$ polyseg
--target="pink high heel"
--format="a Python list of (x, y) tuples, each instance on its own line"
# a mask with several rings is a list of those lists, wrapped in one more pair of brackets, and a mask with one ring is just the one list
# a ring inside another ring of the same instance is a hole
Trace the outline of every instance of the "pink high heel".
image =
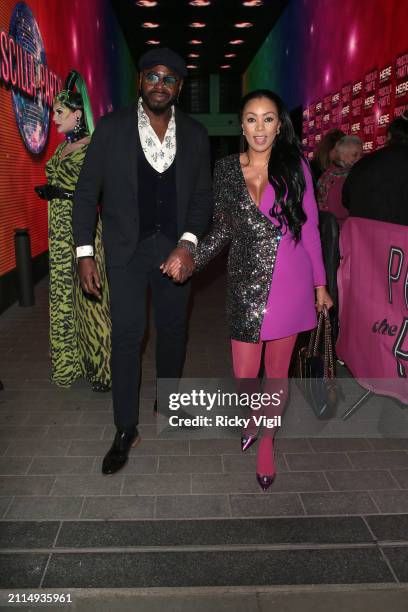
[[(263, 491), (267, 491), (274, 481), (276, 474), (275, 460), (274, 456), (273, 439), (267, 438), (261, 438), (260, 445), (258, 451), (258, 469), (263, 470), (256, 473), (257, 482)], [(270, 449), (268, 442), (270, 439)], [(264, 469), (267, 473), (262, 473)]]
[(241, 437), (241, 448), (242, 452), (244, 452), (250, 448), (257, 440), (257, 436), (255, 435), (250, 434)]
[(274, 481), (276, 474), (276, 473), (272, 475), (261, 475), (257, 473), (256, 475), (258, 483), (262, 489), (263, 491), (267, 491), (267, 489), (271, 486)]

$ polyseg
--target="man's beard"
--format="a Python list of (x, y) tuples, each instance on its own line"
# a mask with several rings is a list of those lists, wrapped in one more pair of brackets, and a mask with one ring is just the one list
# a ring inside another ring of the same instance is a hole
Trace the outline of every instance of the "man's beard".
[(149, 99), (146, 95), (142, 89), (141, 96), (144, 103), (150, 111), (156, 115), (161, 115), (167, 112), (169, 108), (173, 105), (175, 101), (175, 97), (170, 96), (166, 102), (154, 102)]

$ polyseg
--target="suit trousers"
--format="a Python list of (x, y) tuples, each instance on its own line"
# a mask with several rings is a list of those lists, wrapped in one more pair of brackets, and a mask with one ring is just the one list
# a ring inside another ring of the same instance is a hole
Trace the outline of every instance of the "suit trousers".
[(112, 324), (112, 354), (111, 359), (114, 423), (119, 430), (127, 430), (138, 424), (141, 363), (141, 343), (145, 332), (147, 316), (147, 293), (150, 286), (157, 338), (156, 345), (156, 368), (157, 378), (181, 378), (185, 356), (187, 321), (190, 290), (190, 282), (180, 285), (175, 283), (160, 271), (159, 267), (175, 247), (174, 243), (160, 232), (140, 242), (134, 255), (125, 267), (108, 267), (108, 275)]

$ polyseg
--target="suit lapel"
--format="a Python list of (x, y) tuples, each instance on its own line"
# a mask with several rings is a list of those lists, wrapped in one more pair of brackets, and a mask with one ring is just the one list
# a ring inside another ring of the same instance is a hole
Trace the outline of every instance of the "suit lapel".
[(130, 175), (135, 194), (137, 197), (138, 183), (137, 171), (138, 161), (138, 150), (141, 145), (140, 140), (138, 126), (137, 103), (132, 106), (129, 115), (126, 127), (126, 133), (123, 135), (126, 141), (126, 145), (125, 149), (127, 153), (127, 158), (130, 165)]
[(176, 167), (176, 182), (178, 213), (178, 220), (180, 224), (182, 218), (184, 218), (183, 210), (185, 210), (189, 191), (189, 178), (186, 172), (189, 166), (189, 157), (191, 153), (189, 150), (189, 135), (186, 129), (184, 118), (182, 113), (176, 108), (176, 113), (175, 117), (176, 121), (176, 144), (177, 148)]

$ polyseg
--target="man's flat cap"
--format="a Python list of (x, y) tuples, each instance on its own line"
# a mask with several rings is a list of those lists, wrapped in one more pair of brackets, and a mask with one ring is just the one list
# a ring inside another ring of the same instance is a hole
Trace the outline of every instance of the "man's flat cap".
[(140, 57), (138, 65), (140, 71), (158, 65), (163, 65), (172, 70), (182, 78), (185, 78), (188, 74), (186, 64), (183, 58), (177, 53), (166, 47), (160, 47), (148, 51)]

